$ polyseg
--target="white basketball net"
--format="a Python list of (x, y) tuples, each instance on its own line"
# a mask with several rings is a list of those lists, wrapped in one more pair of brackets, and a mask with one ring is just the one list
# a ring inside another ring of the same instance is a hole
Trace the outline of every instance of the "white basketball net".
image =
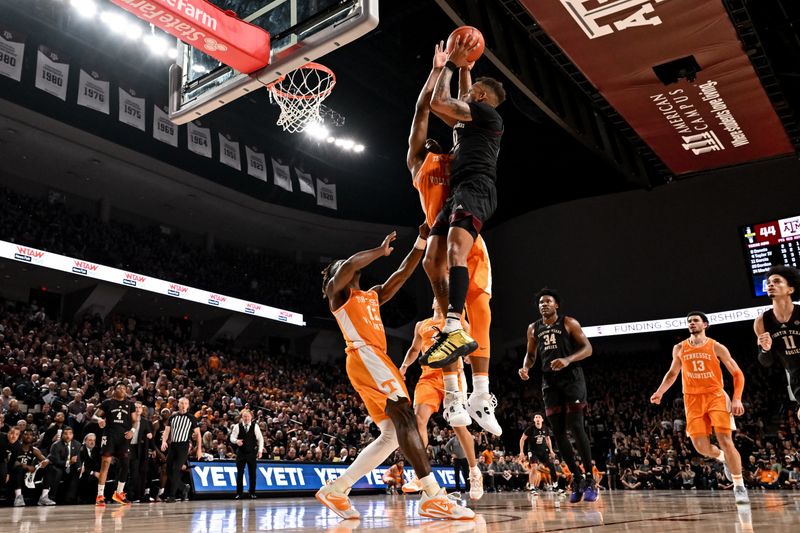
[(315, 63), (309, 63), (283, 76), (268, 86), (271, 100), (276, 101), (281, 110), (277, 125), (282, 126), (283, 130), (292, 133), (302, 132), (309, 125), (322, 122), (320, 111), (321, 104), (330, 94), (336, 82), (335, 75), (328, 67)]

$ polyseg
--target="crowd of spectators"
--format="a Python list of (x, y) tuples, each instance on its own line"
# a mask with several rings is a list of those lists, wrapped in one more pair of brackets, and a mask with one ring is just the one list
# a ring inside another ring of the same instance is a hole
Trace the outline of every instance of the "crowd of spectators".
[[(37, 306), (0, 302), (0, 435), (14, 427), (28, 431), (30, 443), (47, 455), (70, 427), (76, 444), (103, 433), (92, 416), (118, 380), (126, 382), (131, 400), (141, 403), (156, 432), (181, 397), (187, 397), (200, 429), (205, 459), (235, 458), (229, 434), (244, 408), (251, 409), (265, 439), (264, 459), (280, 461), (349, 463), (377, 432), (348, 382), (342, 361), (310, 364), (308, 357), (221, 345), (211, 346), (191, 340), (187, 331), (164, 317), (150, 322), (116, 315), (106, 320), (90, 316), (73, 322), (57, 322)], [(699, 457), (686, 436), (679, 387), (661, 407), (647, 401), (669, 363), (665, 360), (659, 369), (658, 355), (636, 358), (620, 353), (594, 357), (585, 364), (591, 403), (586, 417), (602, 487), (629, 490), (662, 489), (722, 489), (730, 487), (719, 464)], [(785, 397), (782, 373), (739, 359), (748, 381), (744, 397), (746, 414), (738, 419), (736, 442), (742, 454), (748, 486), (768, 489), (797, 488), (800, 480), (800, 433), (791, 409), (784, 418), (777, 417)], [(476, 430), (474, 438), (487, 490), (524, 490), (538, 466), (519, 454), (518, 438), (541, 407), (541, 394), (536, 383), (511, 388), (502, 380), (515, 379), (519, 360), (498, 358), (493, 364), (494, 390), (503, 390), (497, 415), (506, 431), (501, 439)], [(434, 464), (451, 465), (454, 461), (448, 444), (455, 436), (438, 414), (431, 418), (429, 456)], [(549, 481), (563, 488), (569, 471)], [(410, 372), (409, 390), (413, 390), (414, 372)]]
[[(113, 220), (103, 223), (96, 217), (71, 209), (63, 197), (33, 198), (0, 186), (0, 239), (161, 279), (294, 311), (313, 316), (327, 316), (329, 312), (321, 295), (321, 264), (303, 263), (267, 251), (221, 243), (216, 244), (212, 251), (181, 236), (175, 229), (167, 232), (159, 225), (140, 227)], [(388, 326), (400, 326), (415, 318), (416, 308), (413, 299), (403, 290), (381, 311)]]

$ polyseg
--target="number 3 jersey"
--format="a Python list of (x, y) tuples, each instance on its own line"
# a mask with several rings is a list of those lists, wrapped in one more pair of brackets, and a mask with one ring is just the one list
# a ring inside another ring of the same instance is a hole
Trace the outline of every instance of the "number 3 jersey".
[(715, 340), (707, 338), (706, 342), (699, 346), (693, 346), (688, 339), (681, 342), (679, 355), (682, 365), (682, 381), (684, 394), (702, 394), (723, 391), (723, 378), (719, 359), (714, 352)]
[[(537, 357), (541, 362), (542, 370), (546, 375), (554, 372), (551, 367), (551, 362), (556, 359), (566, 357), (574, 353), (573, 343), (570, 335), (565, 326), (565, 316), (559, 316), (553, 324), (545, 324), (542, 318), (538, 320), (534, 323), (534, 334), (536, 341), (536, 353)], [(571, 363), (570, 367), (579, 367), (580, 363)]]

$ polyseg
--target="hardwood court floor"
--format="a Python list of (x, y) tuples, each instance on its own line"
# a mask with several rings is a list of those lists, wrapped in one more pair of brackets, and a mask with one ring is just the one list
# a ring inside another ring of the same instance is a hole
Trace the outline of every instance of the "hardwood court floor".
[(353, 498), (355, 506), (362, 514), (361, 520), (342, 521), (310, 497), (286, 499), (266, 498), (253, 501), (207, 500), (169, 504), (142, 504), (124, 508), (110, 506), (104, 509), (87, 506), (0, 508), (0, 531), (26, 533), (89, 533), (133, 531), (145, 533), (225, 533), (260, 531), (316, 532), (325, 530), (340, 533), (359, 531), (422, 533), (467, 533), (569, 531), (592, 532), (677, 532), (700, 531), (704, 533), (766, 531), (771, 533), (800, 531), (800, 492), (773, 492), (751, 491), (751, 506), (735, 506), (731, 492), (680, 491), (604, 492), (597, 503), (572, 505), (549, 494), (534, 496), (522, 493), (489, 494), (472, 506), (479, 515), (475, 522), (452, 522), (416, 518), (417, 496), (357, 496)]

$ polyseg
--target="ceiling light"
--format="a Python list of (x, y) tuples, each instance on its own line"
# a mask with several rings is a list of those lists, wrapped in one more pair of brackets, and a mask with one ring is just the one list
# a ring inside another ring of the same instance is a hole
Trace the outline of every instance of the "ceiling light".
[(192, 65), (192, 71), (196, 73), (205, 73), (208, 71), (206, 67), (200, 64), (196, 64)]
[(140, 38), (143, 32), (142, 26), (136, 22), (127, 24), (126, 32), (126, 37), (132, 40), (135, 40)]
[(176, 59), (178, 56), (178, 50), (175, 48), (171, 48), (167, 50), (167, 56), (171, 59)]
[(321, 122), (315, 122), (308, 125), (304, 130), (307, 135), (318, 140), (326, 139), (329, 135), (329, 131)]
[(158, 54), (162, 54), (166, 52), (168, 47), (167, 41), (163, 38), (153, 35), (146, 35), (143, 40), (146, 45), (150, 48), (151, 52)]
[(120, 14), (107, 11), (104, 11), (100, 16), (101, 21), (109, 27), (113, 31), (117, 33), (122, 33), (126, 31), (128, 25), (124, 17)]
[(332, 136), (330, 136), (327, 138), (327, 142), (330, 143), (334, 143), (336, 140), (336, 138)]
[(353, 140), (347, 139), (348, 140), (343, 140), (342, 145), (341, 145), (344, 150), (350, 150), (354, 147), (355, 143)]
[(357, 153), (360, 153), (364, 151), (365, 150), (365, 146), (361, 144), (357, 144), (353, 147), (353, 151)]
[(97, 6), (94, 1), (90, 0), (71, 0), (71, 4), (76, 10), (81, 17), (88, 18), (93, 18), (97, 11)]

